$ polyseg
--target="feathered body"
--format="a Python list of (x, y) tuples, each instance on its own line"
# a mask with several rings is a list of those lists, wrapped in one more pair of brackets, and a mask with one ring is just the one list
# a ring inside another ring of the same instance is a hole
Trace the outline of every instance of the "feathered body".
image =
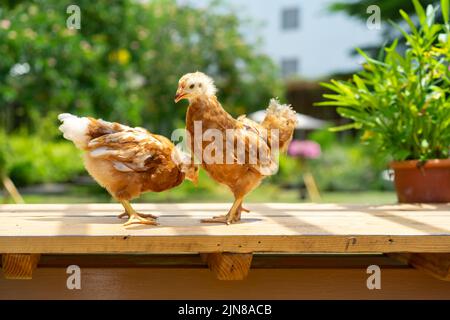
[(142, 128), (133, 128), (123, 125), (95, 119), (88, 117), (79, 117), (69, 114), (61, 114), (58, 119), (63, 122), (60, 128), (66, 139), (73, 141), (76, 146), (85, 151), (84, 156), (85, 167), (91, 176), (115, 198), (120, 201), (128, 201), (139, 196), (145, 192), (161, 192), (177, 186), (182, 183), (187, 173), (192, 180), (196, 179), (196, 168), (183, 163), (183, 154), (175, 148), (171, 141), (162, 136), (153, 134)]
[[(180, 79), (178, 97), (186, 98), (190, 101), (186, 117), (186, 128), (191, 137), (191, 148), (198, 159), (202, 159), (202, 166), (214, 180), (229, 187), (237, 200), (232, 207), (236, 207), (236, 213), (227, 215), (223, 221), (222, 217), (205, 222), (223, 222), (230, 223), (239, 220), (243, 198), (260, 184), (264, 177), (275, 173), (277, 168), (277, 151), (285, 151), (292, 137), (296, 122), (295, 112), (289, 106), (279, 104), (276, 99), (271, 99), (264, 122), (259, 124), (243, 116), (235, 119), (225, 111), (215, 95), (215, 89), (211, 79), (201, 72), (186, 75)], [(228, 163), (224, 160), (219, 163), (213, 163), (205, 160), (205, 148), (211, 148), (211, 144), (216, 144), (216, 148), (223, 148), (222, 153), (224, 157), (231, 152), (234, 159), (239, 159), (238, 149), (236, 145), (240, 142), (245, 146), (245, 162)], [(202, 139), (196, 139), (195, 124), (196, 120), (201, 123), (202, 135), (209, 129), (216, 129), (222, 132), (223, 141), (206, 141)], [(249, 161), (251, 150), (261, 150), (263, 158), (257, 158), (255, 162)], [(231, 143), (227, 138), (227, 132), (230, 128), (234, 134)], [(275, 137), (276, 141), (272, 141), (272, 130), (278, 133)], [(200, 87), (196, 92), (195, 86)]]

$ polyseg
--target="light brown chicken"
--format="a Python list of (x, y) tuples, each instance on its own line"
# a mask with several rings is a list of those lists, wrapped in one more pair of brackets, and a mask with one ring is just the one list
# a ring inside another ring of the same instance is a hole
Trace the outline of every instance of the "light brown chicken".
[(264, 122), (259, 124), (243, 116), (235, 119), (224, 110), (215, 95), (216, 89), (211, 78), (200, 72), (185, 74), (179, 81), (175, 102), (185, 99), (189, 99), (189, 105), (186, 117), (186, 128), (190, 138), (189, 146), (197, 159), (201, 161), (202, 166), (214, 180), (229, 187), (235, 198), (233, 205), (226, 215), (204, 220), (202, 222), (214, 222), (230, 224), (240, 220), (242, 211), (248, 211), (242, 207), (243, 198), (259, 185), (264, 177), (274, 174), (278, 168), (278, 151), (285, 151), (292, 137), (296, 122), (295, 112), (288, 105), (280, 105), (276, 99), (271, 99)]
[(131, 206), (129, 201), (147, 191), (159, 192), (167, 190), (177, 186), (186, 178), (196, 183), (198, 176), (198, 166), (193, 164), (188, 156), (176, 148), (171, 141), (162, 136), (153, 134), (142, 128), (133, 128), (116, 123), (112, 123), (87, 117), (79, 117), (69, 114), (62, 114), (58, 117), (62, 124), (59, 129), (64, 133), (65, 138), (74, 142), (77, 147), (85, 151), (84, 156), (85, 166), (90, 175), (116, 199), (123, 205), (125, 212), (118, 217), (128, 216), (129, 220), (123, 225), (140, 224), (157, 225), (155, 215), (137, 213)]

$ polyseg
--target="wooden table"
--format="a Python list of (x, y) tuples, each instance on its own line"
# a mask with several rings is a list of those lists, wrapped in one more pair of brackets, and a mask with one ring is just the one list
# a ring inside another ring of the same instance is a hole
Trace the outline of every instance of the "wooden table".
[[(248, 280), (261, 269), (272, 270), (272, 275), (281, 270), (307, 269), (317, 271), (326, 268), (350, 269), (360, 268), (373, 262), (395, 270), (404, 269), (419, 275), (412, 267), (442, 280), (450, 280), (450, 205), (396, 205), (374, 206), (322, 204), (247, 204), (252, 213), (244, 214), (241, 222), (233, 225), (201, 224), (199, 219), (225, 213), (230, 204), (136, 204), (135, 208), (140, 212), (156, 214), (160, 217), (158, 227), (139, 225), (125, 228), (117, 217), (123, 210), (117, 204), (43, 205), (0, 205), (0, 250), (4, 277), (10, 279), (31, 278), (36, 265), (35, 273), (72, 264), (88, 268), (102, 268), (120, 270), (157, 270), (161, 271), (195, 269), (206, 270), (207, 265), (215, 277), (222, 280)], [(446, 295), (438, 297), (450, 298), (450, 283), (430, 278)], [(17, 281), (8, 281), (1, 279), (0, 284), (0, 299), (2, 295), (1, 287), (6, 284), (14, 292)]]

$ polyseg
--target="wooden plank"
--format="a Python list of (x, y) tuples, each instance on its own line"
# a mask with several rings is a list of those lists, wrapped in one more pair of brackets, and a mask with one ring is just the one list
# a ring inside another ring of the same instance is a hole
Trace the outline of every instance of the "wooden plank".
[(22, 279), (20, 280), (32, 279), (32, 275), (34, 270), (37, 266), (39, 260), (40, 254), (2, 254), (2, 265), (3, 273), (6, 279)]
[(242, 280), (246, 278), (250, 269), (251, 264), (253, 256), (253, 253), (242, 253), (216, 252), (214, 253), (208, 253), (202, 255), (204, 260), (208, 265), (209, 268), (215, 275), (219, 280)]
[(315, 253), (363, 253), (416, 252), (420, 253), (427, 252), (450, 252), (450, 240), (448, 236), (315, 236), (309, 235), (307, 236), (173, 236), (162, 237), (140, 236), (102, 236), (98, 237), (76, 236), (32, 237), (23, 236), (19, 237), (0, 237), (0, 251), (12, 253), (46, 253), (50, 254), (71, 253), (75, 254), (94, 253), (154, 253), (169, 254), (173, 253), (224, 252), (246, 253), (250, 251), (255, 252)]
[(419, 270), (424, 272), (438, 279), (446, 281), (450, 281), (450, 253), (444, 253), (440, 254), (432, 253), (396, 253), (388, 255), (408, 264)]
[[(269, 205), (260, 205), (261, 209), (243, 215), (243, 221), (232, 226), (218, 225), (208, 225), (200, 223), (199, 219), (206, 217), (226, 209), (220, 207), (213, 212), (209, 208), (198, 204), (196, 211), (193, 207), (170, 210), (171, 205), (143, 205), (136, 207), (139, 211), (160, 214), (161, 227), (145, 227), (139, 226), (127, 228), (123, 228), (121, 221), (115, 217), (123, 210), (116, 206), (117, 210), (107, 209), (102, 210), (103, 206), (94, 205), (92, 210), (89, 205), (84, 208), (77, 205), (69, 205), (57, 206), (57, 210), (52, 210), (50, 205), (49, 211), (43, 211), (42, 205), (10, 205), (0, 206), (0, 236), (13, 234), (30, 236), (79, 235), (93, 236), (100, 235), (143, 235), (156, 236), (172, 234), (177, 235), (254, 235), (258, 234), (267, 235), (308, 235), (337, 235), (341, 234), (382, 235), (390, 234), (397, 235), (450, 235), (450, 206), (438, 206), (433, 210), (408, 210), (376, 209), (369, 207), (351, 207), (318, 210), (302, 206), (281, 206), (271, 209)], [(158, 207), (159, 211), (150, 208)]]
[(116, 204), (91, 204), (85, 205), (0, 205), (0, 252), (15, 253), (75, 253), (199, 253), (226, 252), (243, 253), (254, 252), (325, 253), (436, 252), (450, 252), (450, 205), (406, 205), (372, 206), (293, 204), (248, 204), (251, 213), (243, 214), (243, 222), (229, 226), (201, 224), (200, 219), (225, 211), (230, 204), (137, 204), (136, 209), (143, 212), (151, 212), (160, 216), (158, 227), (136, 226), (124, 228), (116, 215), (123, 210)]
[(412, 268), (397, 268), (381, 267), (381, 290), (369, 290), (366, 285), (368, 275), (365, 268), (373, 262), (369, 259), (365, 266), (356, 268), (300, 268), (278, 269), (253, 269), (244, 281), (220, 281), (207, 268), (81, 268), (81, 290), (69, 290), (66, 286), (68, 275), (65, 268), (39, 268), (35, 271), (32, 281), (9, 281), (2, 278), (0, 270), (0, 299), (117, 299), (121, 300), (132, 299), (176, 299), (180, 300), (205, 299), (247, 300), (282, 299), (450, 299), (450, 282), (438, 280)]

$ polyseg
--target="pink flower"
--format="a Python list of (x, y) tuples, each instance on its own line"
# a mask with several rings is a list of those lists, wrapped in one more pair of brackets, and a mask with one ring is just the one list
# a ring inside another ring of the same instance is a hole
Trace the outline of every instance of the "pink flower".
[(290, 144), (288, 148), (288, 155), (289, 155), (293, 157), (299, 157), (307, 159), (316, 159), (320, 157), (321, 153), (321, 149), (319, 144), (313, 141), (307, 140), (302, 141), (298, 140), (293, 140)]
[(5, 30), (8, 29), (9, 29), (9, 28), (11, 24), (12, 23), (8, 20), (4, 19), (5, 20), (0, 20), (0, 28), (5, 29)]

